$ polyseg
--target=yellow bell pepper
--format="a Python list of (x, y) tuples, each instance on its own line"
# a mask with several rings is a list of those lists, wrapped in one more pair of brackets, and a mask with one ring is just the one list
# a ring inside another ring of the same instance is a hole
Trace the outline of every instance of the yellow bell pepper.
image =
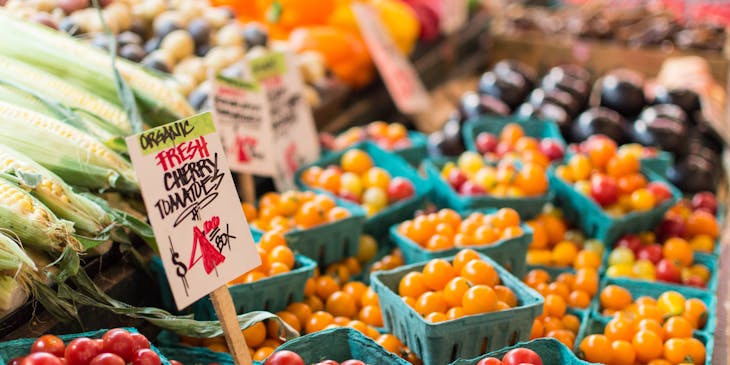
[(412, 52), (420, 33), (420, 24), (416, 15), (412, 9), (406, 4), (397, 0), (371, 0), (368, 2), (375, 7), (385, 27), (389, 30), (390, 34), (398, 48), (404, 54), (409, 54)]

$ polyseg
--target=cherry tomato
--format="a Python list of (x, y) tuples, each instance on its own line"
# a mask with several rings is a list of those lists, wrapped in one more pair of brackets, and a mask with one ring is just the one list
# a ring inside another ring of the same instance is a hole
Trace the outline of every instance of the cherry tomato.
[(121, 329), (113, 329), (105, 333), (102, 338), (103, 342), (103, 351), (106, 352), (116, 354), (123, 358), (127, 362), (131, 361), (134, 354), (135, 346), (136, 342), (128, 331)]
[(358, 360), (350, 359), (352, 360), (348, 360), (341, 363), (340, 365), (366, 365), (365, 363), (359, 360)]
[(102, 352), (101, 342), (100, 341), (87, 338), (78, 338), (71, 341), (66, 348), (64, 357), (66, 361), (67, 365), (88, 365), (92, 359)]
[(670, 199), (672, 197), (672, 193), (670, 189), (666, 184), (659, 182), (652, 182), (647, 185), (647, 189), (654, 195), (655, 199), (657, 205), (660, 204), (666, 200)]
[(102, 353), (93, 358), (89, 364), (90, 365), (125, 365), (126, 363), (124, 359), (118, 355), (110, 353)]
[(387, 190), (387, 194), (389, 202), (393, 203), (398, 201), (407, 199), (414, 195), (415, 189), (413, 183), (409, 180), (405, 178), (400, 177), (396, 177), (390, 181)]
[(171, 365), (183, 365), (180, 361), (169, 359), (171, 360), (168, 360), (170, 364)]
[(40, 352), (44, 352), (52, 354), (58, 357), (63, 357), (65, 350), (65, 345), (63, 341), (59, 337), (50, 334), (46, 334), (39, 337), (33, 344), (31, 348), (31, 353)]
[(143, 335), (139, 333), (130, 333), (130, 335), (133, 341), (134, 345), (134, 351), (141, 349), (149, 349), (150, 347), (150, 343), (148, 339)]
[(596, 175), (591, 178), (590, 185), (590, 192), (591, 196), (596, 202), (605, 207), (614, 203), (618, 200), (618, 186), (615, 179), (609, 176), (603, 175)]
[(21, 357), (17, 357), (10, 360), (7, 365), (20, 365), (22, 361), (25, 358)]
[(157, 353), (150, 349), (140, 349), (135, 352), (132, 358), (132, 365), (161, 365), (161, 359)]
[(274, 352), (263, 365), (305, 365), (303, 359), (297, 354), (291, 351), (285, 350)]
[(678, 283), (681, 282), (681, 271), (677, 264), (672, 260), (665, 259), (661, 259), (656, 266), (656, 278), (662, 281)]
[(333, 360), (326, 360), (321, 362), (320, 362), (314, 365), (340, 365), (339, 363)]
[(62, 365), (62, 361), (56, 356), (50, 353), (44, 352), (35, 352), (37, 353), (32, 353), (24, 357), (20, 364), (21, 365)]
[(524, 348), (517, 348), (510, 351), (506, 353), (502, 359), (502, 365), (517, 365), (524, 364), (543, 365), (542, 360), (540, 356), (532, 350)]
[(718, 207), (717, 199), (713, 193), (705, 191), (697, 193), (692, 197), (691, 201), (691, 205), (693, 210), (704, 210), (714, 215), (716, 214)]
[(502, 365), (503, 363), (499, 359), (492, 357), (488, 357), (481, 360), (476, 364), (479, 365)]

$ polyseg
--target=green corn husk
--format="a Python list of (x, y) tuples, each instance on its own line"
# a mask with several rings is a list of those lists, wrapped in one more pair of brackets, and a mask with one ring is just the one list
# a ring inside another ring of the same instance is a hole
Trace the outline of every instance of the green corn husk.
[(34, 94), (30, 92), (8, 84), (3, 85), (3, 81), (0, 80), (0, 100), (23, 108), (32, 110), (49, 117), (55, 118), (62, 122), (88, 133), (107, 146), (116, 152), (121, 153), (127, 153), (127, 148), (123, 138), (127, 133), (107, 122), (97, 115), (84, 109), (78, 108), (71, 109), (54, 101), (44, 99), (40, 99), (40, 95)]
[(0, 80), (8, 84), (28, 90), (46, 99), (53, 100), (72, 108), (81, 108), (101, 117), (109, 123), (124, 135), (132, 133), (132, 128), (123, 109), (93, 94), (49, 73), (13, 59), (0, 56)]
[(139, 191), (135, 173), (130, 163), (125, 159), (97, 140), (79, 130), (54, 119), (21, 107), (0, 102), (0, 143), (12, 148), (24, 154), (60, 177), (69, 184), (92, 189), (101, 189), (114, 188), (127, 191)]
[(61, 251), (67, 245), (77, 250), (82, 250), (81, 244), (74, 236), (73, 223), (59, 219), (51, 210), (27, 192), (12, 182), (0, 177), (0, 227), (15, 234), (23, 245), (34, 247), (46, 251)]
[(88, 233), (92, 236), (101, 235), (113, 222), (112, 217), (99, 205), (82, 195), (75, 193), (63, 180), (28, 157), (4, 145), (0, 145), (0, 172), (11, 175), (24, 188), (30, 189), (30, 193), (43, 203), (59, 217), (74, 223), (74, 229)]
[(5, 234), (0, 231), (0, 272), (17, 272), (26, 267), (33, 271), (38, 270), (34, 262), (17, 242)]
[[(0, 33), (0, 55), (16, 59), (55, 75), (104, 99), (121, 107), (124, 106), (119, 97), (109, 55), (72, 37), (41, 25), (18, 19), (0, 7), (0, 22), (4, 30)], [(144, 69), (140, 65), (118, 58), (116, 65), (118, 71), (132, 90), (147, 124), (157, 126), (195, 114), (194, 110), (179, 92), (167, 86), (164, 79)]]

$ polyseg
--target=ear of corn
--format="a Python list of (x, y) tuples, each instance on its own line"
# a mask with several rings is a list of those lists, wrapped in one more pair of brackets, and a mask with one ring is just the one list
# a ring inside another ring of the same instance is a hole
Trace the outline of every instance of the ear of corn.
[[(109, 54), (62, 33), (43, 26), (15, 18), (6, 10), (0, 8), (0, 23), (3, 29), (0, 33), (0, 54), (24, 62), (60, 77), (119, 106), (122, 105), (116, 90)], [(164, 79), (143, 69), (140, 65), (119, 58), (116, 64), (119, 72), (133, 91), (148, 124), (156, 126), (192, 115), (194, 111), (180, 92), (167, 86)]]
[(136, 176), (130, 163), (122, 157), (92, 137), (62, 122), (27, 109), (0, 102), (0, 143), (12, 148), (24, 154), (60, 177), (69, 184), (94, 189), (114, 188), (134, 191), (138, 190)]
[(43, 250), (60, 252), (67, 244), (76, 249), (80, 249), (81, 245), (73, 236), (73, 223), (59, 219), (43, 204), (28, 193), (10, 181), (0, 178), (0, 226), (18, 237), (23, 245), (36, 247)]
[(95, 236), (105, 230), (112, 222), (111, 216), (101, 207), (87, 198), (75, 192), (60, 178), (28, 157), (4, 145), (0, 145), (0, 172), (11, 174), (25, 188), (30, 189), (30, 193), (50, 209), (60, 218), (73, 222), (75, 230), (83, 231)]
[(28, 300), (28, 292), (24, 285), (15, 278), (15, 277), (7, 275), (0, 275), (0, 312), (7, 312), (18, 308)]
[(109, 122), (119, 130), (126, 134), (130, 134), (132, 130), (124, 110), (105, 100), (58, 77), (24, 63), (5, 57), (0, 57), (0, 80), (25, 88), (43, 97), (57, 101), (69, 107), (85, 109)]
[(34, 271), (37, 270), (36, 266), (32, 259), (28, 256), (21, 246), (14, 240), (0, 231), (0, 271), (13, 272), (17, 272), (26, 267)]
[(100, 117), (84, 109), (78, 108), (71, 110), (65, 106), (59, 104), (53, 105), (48, 103), (55, 103), (54, 101), (46, 100), (40, 100), (34, 95), (10, 85), (3, 85), (0, 80), (0, 100), (21, 107), (35, 111), (49, 117), (56, 118), (65, 123), (78, 128), (92, 135), (98, 140), (117, 152), (123, 153), (127, 153), (126, 144), (122, 137), (128, 133), (107, 122)]

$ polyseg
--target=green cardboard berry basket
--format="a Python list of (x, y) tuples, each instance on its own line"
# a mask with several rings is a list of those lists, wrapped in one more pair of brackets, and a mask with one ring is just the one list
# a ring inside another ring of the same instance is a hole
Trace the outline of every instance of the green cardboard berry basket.
[(644, 212), (631, 212), (619, 217), (613, 217), (607, 214), (599, 204), (589, 197), (575, 190), (573, 186), (558, 177), (553, 166), (549, 169), (550, 187), (555, 194), (555, 204), (561, 207), (566, 217), (583, 231), (587, 236), (596, 238), (604, 242), (614, 242), (624, 234), (651, 231), (661, 222), (665, 213), (681, 196), (679, 190), (653, 171), (642, 168), (642, 172), (651, 182), (660, 181), (670, 187), (673, 197), (651, 210)]
[(633, 280), (622, 278), (613, 278), (605, 277), (601, 282), (598, 293), (594, 297), (591, 304), (591, 317), (596, 318), (609, 319), (601, 314), (600, 295), (601, 291), (608, 285), (617, 285), (626, 289), (631, 293), (633, 299), (643, 296), (648, 296), (656, 299), (663, 293), (667, 291), (675, 291), (683, 295), (686, 299), (695, 298), (702, 300), (706, 304), (708, 311), (707, 321), (705, 327), (695, 331), (695, 333), (702, 332), (712, 335), (715, 331), (717, 316), (716, 318), (717, 299), (714, 293), (692, 287), (680, 286), (659, 282), (650, 282)]
[(518, 125), (523, 128), (525, 135), (539, 139), (551, 138), (561, 143), (564, 148), (567, 147), (566, 143), (559, 129), (555, 123), (550, 121), (530, 118), (528, 119), (515, 119), (511, 117), (485, 116), (480, 117), (480, 118), (468, 121), (463, 126), (462, 133), (465, 145), (469, 151), (478, 151), (475, 142), (478, 135), (483, 132), (491, 133), (498, 136), (504, 127), (513, 123)]
[(462, 214), (477, 210), (508, 207), (514, 209), (519, 213), (521, 218), (526, 219), (536, 216), (542, 212), (544, 206), (551, 201), (553, 196), (552, 187), (543, 195), (531, 197), (498, 197), (489, 195), (469, 196), (464, 196), (455, 191), (441, 176), (440, 172), (447, 161), (446, 159), (428, 159), (423, 162), (422, 166), (429, 180), (433, 186), (433, 199), (438, 206), (451, 208)]
[[(13, 358), (29, 355), (31, 347), (37, 338), (23, 338), (0, 343), (0, 365), (8, 364)], [(59, 335), (58, 337), (62, 339), (66, 345), (71, 341), (77, 338), (85, 337), (95, 339), (100, 339), (109, 330), (105, 329), (101, 329), (99, 330), (73, 334)], [(151, 345), (151, 349), (157, 353), (160, 357), (162, 365), (170, 365), (166, 357), (155, 346)], [(130, 332), (139, 332), (134, 328), (122, 328)]]
[(296, 173), (296, 183), (301, 188), (335, 196), (330, 192), (320, 189), (309, 187), (302, 182), (301, 175), (305, 169), (313, 166), (326, 167), (330, 165), (339, 165), (340, 159), (345, 152), (351, 149), (361, 149), (371, 156), (375, 166), (382, 168), (388, 172), (392, 177), (404, 177), (413, 183), (415, 190), (414, 196), (410, 198), (390, 205), (376, 214), (366, 218), (364, 232), (369, 234), (380, 240), (388, 236), (388, 230), (391, 225), (398, 223), (411, 217), (415, 211), (424, 207), (428, 196), (431, 190), (431, 184), (419, 175), (416, 169), (395, 153), (385, 151), (373, 143), (369, 142), (364, 142), (340, 151), (334, 152), (309, 165), (302, 168)]
[[(229, 288), (237, 314), (259, 310), (275, 312), (285, 309), (288, 304), (302, 300), (304, 296), (304, 289), (307, 279), (313, 276), (317, 263), (305, 256), (298, 254), (295, 257), (295, 267), (289, 272), (266, 278), (252, 283), (232, 285)], [(160, 257), (154, 256), (149, 264), (160, 286), (163, 307), (172, 311), (177, 310)], [(217, 319), (214, 308), (208, 297), (204, 297), (192, 304), (190, 308), (198, 320), (213, 320)]]
[(398, 232), (398, 224), (392, 226), (390, 230), (390, 237), (397, 245), (401, 250), (406, 264), (427, 261), (434, 258), (450, 257), (456, 255), (462, 248), (469, 248), (489, 257), (497, 262), (517, 277), (521, 277), (526, 273), (525, 268), (525, 257), (528, 247), (532, 241), (532, 230), (528, 225), (523, 223), (521, 226), (523, 234), (517, 237), (499, 240), (490, 244), (476, 245), (465, 247), (448, 249), (436, 251), (429, 251), (412, 240)]
[[(288, 246), (295, 252), (311, 258), (322, 266), (341, 261), (342, 259), (356, 255), (359, 247), (359, 241), (365, 220), (365, 212), (361, 207), (334, 196), (337, 206), (345, 208), (350, 212), (350, 216), (334, 222), (326, 223), (305, 229), (293, 229), (283, 234)], [(256, 227), (250, 227), (254, 237), (261, 237), (264, 232)]]
[(175, 360), (180, 362), (184, 365), (208, 365), (212, 364), (225, 365), (234, 365), (234, 361), (231, 355), (227, 353), (213, 351), (203, 347), (196, 347), (179, 345), (177, 346), (160, 346), (159, 349), (169, 360)]
[[(586, 337), (592, 334), (603, 334), (605, 327), (610, 319), (603, 317), (595, 317), (591, 316), (588, 321), (582, 324), (578, 336), (576, 336), (574, 351), (580, 355), (579, 347), (582, 340)], [(714, 347), (714, 339), (711, 334), (695, 331), (693, 337), (701, 341), (705, 346), (706, 354), (705, 365), (712, 365), (712, 358)]]
[(407, 361), (386, 350), (371, 339), (354, 329), (344, 327), (325, 330), (303, 336), (286, 342), (277, 348), (276, 351), (287, 350), (292, 351), (300, 355), (306, 364), (312, 364), (326, 360), (333, 360), (339, 362), (351, 359), (360, 360), (369, 365), (411, 365)]
[(641, 167), (649, 170), (663, 177), (666, 177), (667, 171), (672, 165), (674, 160), (672, 153), (663, 150), (659, 150), (655, 157), (644, 157), (640, 159)]
[[(412, 308), (405, 303), (397, 293), (400, 280), (408, 273), (414, 271), (421, 271), (425, 263), (408, 265), (393, 270), (371, 273), (371, 285), (379, 296), (385, 327), (400, 339), (423, 360), (425, 365), (443, 365), (460, 358), (470, 358), (529, 339), (533, 321), (542, 313), (544, 300), (537, 292), (528, 287), (489, 257), (481, 255), (482, 259), (494, 266), (503, 284), (513, 290), (518, 299), (518, 306), (507, 310), (467, 316), (453, 320), (437, 323), (428, 322)], [(447, 258), (451, 262), (454, 258)]]
[(541, 338), (526, 342), (521, 342), (509, 347), (488, 353), (484, 355), (468, 360), (460, 359), (448, 365), (476, 365), (481, 360), (488, 357), (493, 357), (500, 359), (508, 352), (513, 349), (520, 348), (526, 348), (535, 351), (541, 357), (543, 364), (550, 365), (587, 365), (592, 364), (578, 358), (570, 349), (558, 340), (551, 338)]

